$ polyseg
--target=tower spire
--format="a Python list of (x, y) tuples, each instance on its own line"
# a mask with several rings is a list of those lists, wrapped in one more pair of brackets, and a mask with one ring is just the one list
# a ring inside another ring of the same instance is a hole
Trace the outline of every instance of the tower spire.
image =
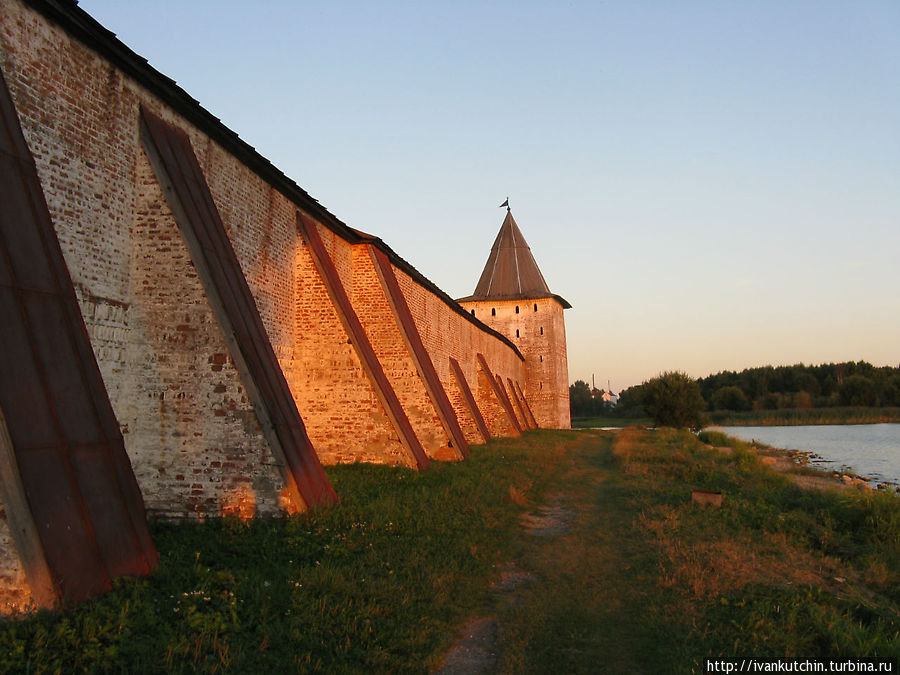
[(466, 302), (488, 300), (504, 300), (554, 298), (565, 308), (572, 307), (566, 300), (552, 293), (536, 262), (529, 246), (525, 240), (513, 216), (507, 200), (499, 206), (507, 208), (507, 213), (492, 246), (491, 250), (473, 294), (457, 301)]
[(511, 213), (507, 202), (507, 213), (493, 246), (473, 296), (481, 298), (506, 298), (551, 296), (551, 292), (528, 246)]

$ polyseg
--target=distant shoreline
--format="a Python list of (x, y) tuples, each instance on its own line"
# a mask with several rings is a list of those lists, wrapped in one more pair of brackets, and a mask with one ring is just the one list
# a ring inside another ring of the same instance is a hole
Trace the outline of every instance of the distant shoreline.
[[(894, 407), (870, 408), (858, 407), (822, 408), (773, 410), (735, 412), (731, 411), (714, 411), (706, 413), (709, 420), (708, 426), (783, 426), (900, 423), (900, 408)], [(583, 428), (642, 426), (654, 426), (653, 420), (647, 417), (626, 417), (605, 416), (601, 417), (573, 417), (571, 423), (572, 429)]]
[(900, 408), (892, 407), (874, 408), (852, 407), (829, 408), (793, 409), (737, 412), (727, 411), (714, 411), (708, 414), (711, 425), (722, 426), (788, 426), (811, 425), (834, 425), (900, 423)]
[(851, 488), (865, 491), (874, 489), (891, 493), (900, 493), (900, 486), (892, 480), (882, 480), (858, 473), (846, 467), (838, 469), (814, 464), (813, 460), (822, 459), (816, 452), (784, 448), (755, 440), (749, 441), (729, 435), (727, 430), (707, 429), (700, 434), (701, 440), (707, 443), (718, 443), (732, 447), (741, 447), (757, 454), (763, 463), (780, 472), (788, 475), (794, 483), (803, 488)]

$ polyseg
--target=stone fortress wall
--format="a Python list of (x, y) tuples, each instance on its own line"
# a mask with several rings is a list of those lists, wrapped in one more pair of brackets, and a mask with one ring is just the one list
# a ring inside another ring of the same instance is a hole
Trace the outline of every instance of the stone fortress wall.
[[(464, 460), (469, 445), (536, 426), (568, 427), (563, 311), (538, 300), (554, 348), (531, 366), (529, 340), (509, 338), (504, 323), (483, 323), (448, 297), (380, 240), (345, 226), (168, 80), (154, 71), (69, 1), (6, 0), (0, 5), (0, 68), (38, 177), (90, 341), (147, 512), (155, 517), (268, 516), (305, 507), (288, 467), (260, 387), (259, 374), (243, 355), (251, 346), (226, 319), (216, 282), (197, 259), (170, 184), (155, 162), (156, 145), (148, 138), (147, 119), (159, 119), (167, 130), (185, 135), (266, 334), (314, 453), (303, 461), (326, 464), (361, 461), (425, 468), (430, 460)], [(24, 606), (32, 598), (19, 543), (0, 501), (0, 611)], [(0, 500), (16, 489), (16, 475), (9, 474), (12, 486), (0, 490)]]

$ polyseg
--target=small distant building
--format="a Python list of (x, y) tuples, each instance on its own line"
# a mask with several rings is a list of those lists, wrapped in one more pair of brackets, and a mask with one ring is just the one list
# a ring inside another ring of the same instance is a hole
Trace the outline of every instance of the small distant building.
[(531, 406), (539, 426), (545, 428), (570, 428), (570, 417), (566, 338), (563, 310), (572, 307), (564, 298), (551, 292), (509, 208), (473, 294), (457, 301), (475, 317), (512, 340), (525, 358), (526, 372), (525, 396)]
[(604, 391), (601, 397), (604, 402), (609, 404), (613, 407), (617, 405), (619, 396), (615, 394), (607, 391)]

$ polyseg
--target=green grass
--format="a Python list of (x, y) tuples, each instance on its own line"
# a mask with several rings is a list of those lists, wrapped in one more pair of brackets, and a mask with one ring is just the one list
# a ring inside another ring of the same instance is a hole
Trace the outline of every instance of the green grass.
[(437, 462), (425, 473), (373, 465), (329, 467), (328, 472), (343, 505), (288, 519), (242, 522), (234, 518), (184, 524), (153, 523), (152, 533), (162, 556), (159, 568), (151, 578), (119, 580), (115, 591), (66, 614), (44, 612), (20, 621), (0, 622), (0, 672), (271, 672), (420, 672), (437, 663), (461, 622), (485, 603), (494, 567), (514, 540), (522, 508), (510, 497), (552, 478), (553, 468), (544, 449), (549, 435), (538, 431), (514, 442), (500, 441), (474, 449), (472, 460), (454, 465)]
[[(64, 614), (42, 612), (24, 619), (0, 622), (0, 672), (203, 672), (216, 673), (347, 672), (427, 672), (436, 668), (468, 619), (493, 614), (501, 624), (501, 672), (699, 672), (705, 656), (900, 656), (900, 498), (856, 491), (801, 491), (782, 475), (770, 471), (740, 442), (718, 437), (706, 439), (735, 447), (731, 454), (713, 450), (687, 432), (631, 429), (616, 431), (535, 432), (473, 448), (471, 460), (457, 464), (436, 463), (427, 473), (365, 465), (328, 468), (343, 505), (290, 519), (244, 522), (232, 519), (182, 525), (154, 523), (153, 534), (163, 557), (151, 578), (121, 580), (113, 592)], [(570, 530), (558, 536), (538, 536), (524, 531), (520, 517), (555, 499), (571, 514)], [(490, 590), (502, 563), (533, 573), (536, 580), (504, 593)], [(698, 508), (689, 502), (692, 488), (724, 491), (722, 509)]]
[[(572, 451), (579, 459), (570, 463), (554, 488), (563, 492), (577, 517), (572, 532), (561, 540), (524, 549), (520, 564), (536, 572), (543, 582), (525, 587), (514, 601), (502, 606), (504, 672), (702, 672), (703, 657), (870, 656), (900, 658), (900, 498), (851, 490), (803, 492), (783, 476), (767, 470), (745, 444), (735, 441), (731, 455), (707, 448), (690, 434), (664, 429), (656, 431), (631, 429), (598, 435)], [(689, 495), (694, 488), (723, 491), (726, 500), (721, 510), (692, 506)]]
[(573, 429), (582, 429), (608, 427), (613, 427), (622, 428), (630, 426), (652, 426), (654, 423), (652, 419), (646, 417), (642, 418), (600, 417), (577, 417), (571, 419), (571, 425)]
[(714, 411), (707, 414), (712, 424), (726, 426), (772, 426), (850, 424), (900, 423), (900, 408), (835, 407), (829, 408), (793, 409), (737, 412), (727, 411)]

